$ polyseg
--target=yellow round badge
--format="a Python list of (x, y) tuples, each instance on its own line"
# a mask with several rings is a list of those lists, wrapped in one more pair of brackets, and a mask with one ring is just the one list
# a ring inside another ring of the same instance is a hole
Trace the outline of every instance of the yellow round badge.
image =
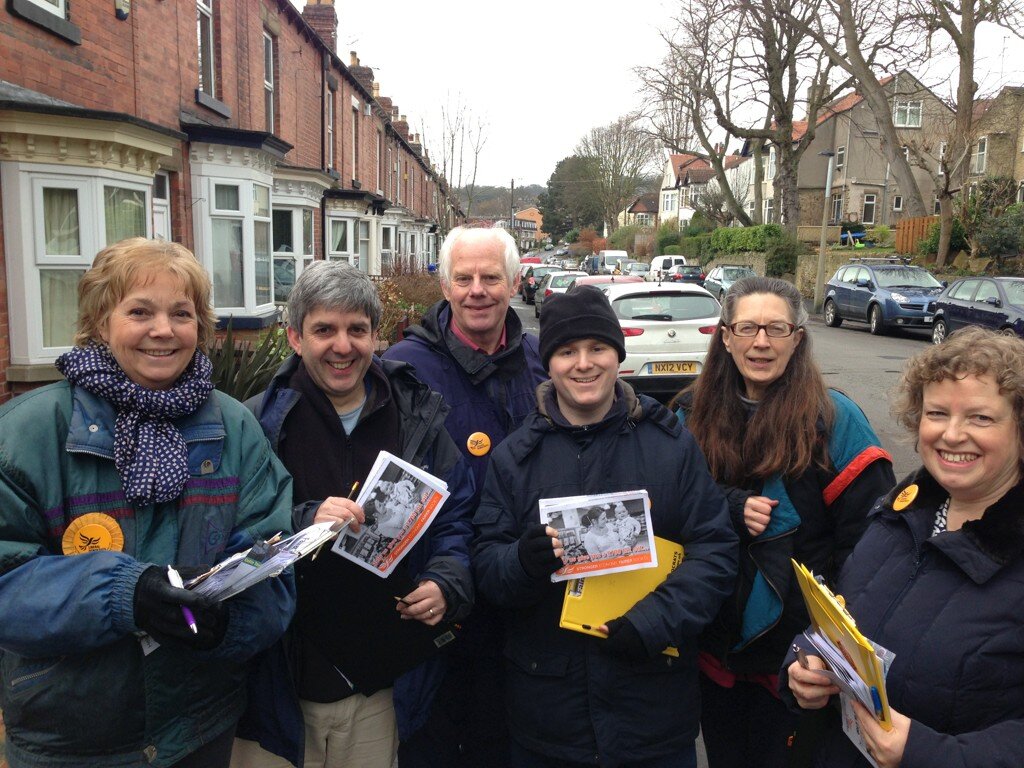
[(482, 432), (473, 432), (467, 439), (467, 447), (470, 453), (475, 456), (482, 456), (487, 454), (491, 447), (491, 441), (488, 435)]
[(917, 495), (919, 490), (917, 484), (911, 484), (904, 489), (898, 494), (893, 503), (893, 509), (896, 511), (901, 511), (907, 507), (913, 502)]
[(62, 541), (62, 550), (65, 555), (74, 555), (101, 550), (123, 551), (124, 545), (124, 536), (120, 527), (113, 517), (102, 513), (90, 513), (74, 519), (65, 532)]

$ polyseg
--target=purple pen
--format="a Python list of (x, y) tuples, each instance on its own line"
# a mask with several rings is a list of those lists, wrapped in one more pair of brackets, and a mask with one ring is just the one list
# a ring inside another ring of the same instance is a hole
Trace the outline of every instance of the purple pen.
[[(186, 622), (193, 633), (197, 635), (198, 629), (194, 616), (189, 607), (182, 605), (181, 610)], [(172, 586), (180, 589), (184, 589), (184, 585), (180, 575), (172, 566), (168, 566), (168, 578)]]

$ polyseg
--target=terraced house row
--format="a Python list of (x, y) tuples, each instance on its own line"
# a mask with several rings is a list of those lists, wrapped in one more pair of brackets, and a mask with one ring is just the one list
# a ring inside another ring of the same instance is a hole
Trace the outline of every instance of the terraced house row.
[(434, 261), (441, 235), (461, 220), (458, 204), (396, 103), (381, 94), (371, 68), (361, 66), (354, 51), (345, 64), (336, 53), (338, 19), (332, 0), (317, 0), (300, 11), (287, 0), (8, 0), (0, 12), (0, 399), (59, 376), (51, 363), (71, 345), (76, 308), (76, 282), (101, 247), (132, 235), (178, 240), (193, 250), (212, 276), (216, 311), (223, 322), (234, 317), (235, 327), (260, 328), (273, 322), (297, 275), (314, 259), (346, 260), (369, 274), (380, 274), (393, 265), (423, 266)]

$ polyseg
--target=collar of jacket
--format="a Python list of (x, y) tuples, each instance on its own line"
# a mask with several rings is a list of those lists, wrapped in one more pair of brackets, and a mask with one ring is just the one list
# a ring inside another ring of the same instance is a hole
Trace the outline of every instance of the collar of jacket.
[(407, 329), (406, 334), (421, 339), (453, 359), (467, 374), (475, 386), (503, 369), (513, 373), (522, 369), (522, 342), (525, 334), (519, 317), (510, 306), (507, 311), (505, 320), (506, 338), (506, 347), (494, 355), (486, 355), (463, 344), (449, 329), (451, 311), (449, 302), (442, 300), (431, 307), (423, 316), (421, 324)]
[[(114, 454), (114, 434), (117, 411), (110, 402), (80, 387), (72, 387), (72, 415), (65, 447), (69, 451), (85, 452), (112, 459)], [(210, 397), (196, 411), (173, 422), (186, 443), (221, 440), (226, 436), (220, 407), (215, 394), (211, 393)]]
[[(948, 556), (975, 582), (981, 584), (992, 578), (1002, 567), (1021, 557), (1024, 550), (1024, 479), (988, 508), (980, 519), (965, 522), (960, 531), (947, 535), (929, 538), (937, 508), (950, 494), (922, 467), (902, 481), (888, 494), (879, 501), (872, 513), (888, 518), (902, 518), (927, 541)], [(918, 493), (908, 506), (900, 511), (894, 510), (893, 504), (899, 494), (911, 485), (917, 485)]]

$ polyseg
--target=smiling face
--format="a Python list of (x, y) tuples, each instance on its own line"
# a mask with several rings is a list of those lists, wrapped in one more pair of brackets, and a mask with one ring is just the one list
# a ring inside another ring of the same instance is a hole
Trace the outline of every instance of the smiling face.
[(608, 413), (614, 400), (614, 390), (617, 377), (619, 360), (617, 350), (606, 342), (595, 339), (581, 339), (562, 345), (555, 350), (548, 363), (549, 375), (556, 392), (559, 409), (570, 424), (581, 425), (597, 423)]
[(466, 234), (452, 248), (450, 280), (442, 280), (442, 292), (449, 302), (454, 321), (460, 330), (477, 345), (489, 353), (494, 351), (500, 339), (512, 295), (518, 290), (518, 279), (513, 283), (509, 281), (502, 242), (492, 237)]
[(364, 313), (317, 307), (304, 316), (301, 334), (291, 327), (287, 329), (288, 341), (293, 350), (300, 355), (310, 377), (327, 396), (339, 413), (345, 413), (356, 408), (364, 398), (363, 380), (371, 362), (377, 339), (376, 333), (372, 331), (370, 318)]
[[(721, 329), (723, 344), (730, 354), (745, 383), (746, 396), (753, 400), (760, 400), (768, 387), (782, 376), (797, 347), (803, 339), (804, 330), (800, 328), (786, 338), (770, 338), (762, 328), (754, 337), (737, 337), (727, 327)], [(758, 293), (745, 296), (737, 301), (732, 324), (749, 321), (763, 326), (778, 321), (793, 324), (795, 320), (790, 313), (788, 304), (782, 297), (769, 293)]]
[(196, 307), (187, 294), (184, 282), (175, 275), (164, 272), (156, 272), (142, 275), (113, 309), (103, 325), (100, 333), (120, 367), (135, 384), (154, 390), (168, 389), (176, 382), (190, 362), (197, 348), (198, 326)]
[(1021, 470), (1021, 450), (1018, 424), (1009, 398), (999, 393), (995, 380), (989, 375), (969, 375), (963, 378), (929, 383), (924, 386), (922, 414), (918, 430), (919, 450), (924, 466), (955, 501), (993, 503), (1019, 481)]

